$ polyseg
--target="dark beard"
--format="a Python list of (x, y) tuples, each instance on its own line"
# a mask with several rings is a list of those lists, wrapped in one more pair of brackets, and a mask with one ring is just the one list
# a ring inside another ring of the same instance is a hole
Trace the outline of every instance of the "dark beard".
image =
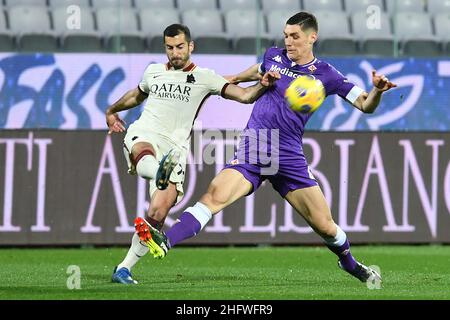
[[(183, 68), (186, 63), (186, 62), (183, 63), (178, 65), (174, 65), (171, 61), (171, 64), (174, 70), (178, 70), (183, 69)], [(181, 60), (176, 60), (179, 61), (183, 61)]]

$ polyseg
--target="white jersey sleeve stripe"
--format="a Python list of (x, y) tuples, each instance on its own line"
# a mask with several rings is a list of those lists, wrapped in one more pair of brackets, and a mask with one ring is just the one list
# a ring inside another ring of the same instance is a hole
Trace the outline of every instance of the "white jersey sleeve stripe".
[(262, 63), (260, 63), (258, 67), (258, 73), (262, 75), (265, 73), (262, 71)]
[(363, 89), (355, 85), (350, 91), (345, 98), (351, 103), (353, 104), (357, 99), (364, 91)]

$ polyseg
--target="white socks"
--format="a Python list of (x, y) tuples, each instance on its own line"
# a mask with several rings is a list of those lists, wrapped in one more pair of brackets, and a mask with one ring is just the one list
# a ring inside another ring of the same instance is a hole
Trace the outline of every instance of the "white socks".
[(337, 225), (336, 226), (337, 231), (335, 237), (324, 238), (325, 241), (327, 245), (338, 247), (344, 244), (347, 238), (347, 237), (344, 231)]
[(190, 207), (185, 210), (185, 212), (188, 212), (198, 220), (201, 226), (201, 231), (207, 223), (211, 220), (212, 216), (212, 214), (208, 207), (203, 204), (199, 202), (198, 202), (192, 207)]
[(151, 155), (146, 155), (140, 159), (136, 166), (136, 171), (140, 177), (147, 179), (154, 179), (159, 166), (159, 164), (155, 157)]
[(139, 237), (136, 232), (135, 234), (134, 232), (132, 239), (132, 243), (130, 248), (124, 260), (118, 265), (117, 270), (118, 270), (123, 267), (127, 268), (129, 270), (138, 262), (140, 258), (146, 254), (149, 250), (147, 246), (143, 244), (141, 244)]

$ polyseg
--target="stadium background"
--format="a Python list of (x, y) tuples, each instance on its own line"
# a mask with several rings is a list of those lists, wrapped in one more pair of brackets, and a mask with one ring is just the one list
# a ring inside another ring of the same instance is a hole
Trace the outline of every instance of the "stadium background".
[[(315, 52), (318, 57), (328, 61), (355, 83), (366, 89), (370, 88), (370, 71), (374, 68), (387, 76), (400, 87), (387, 93), (375, 114), (363, 115), (338, 98), (330, 97), (309, 122), (305, 142), (307, 156), (331, 206), (334, 218), (355, 243), (448, 243), (450, 223), (450, 58), (450, 0), (399, 0), (395, 1), (307, 0), (176, 0), (55, 0), (2, 0), (0, 10), (0, 129), (0, 245), (129, 245), (133, 218), (137, 215), (143, 216), (149, 204), (145, 181), (126, 174), (120, 135), (107, 137), (103, 111), (127, 90), (137, 85), (144, 69), (150, 63), (166, 61), (162, 44), (162, 31), (169, 23), (182, 22), (190, 27), (196, 47), (192, 60), (198, 65), (211, 68), (224, 75), (238, 72), (260, 60), (265, 48), (273, 44), (283, 45), (282, 30), (286, 18), (303, 8), (315, 13), (319, 22), (319, 40)], [(214, 218), (202, 234), (187, 243), (194, 244), (289, 244), (322, 243), (318, 238), (269, 185), (264, 185), (257, 193), (238, 202)], [(170, 226), (182, 209), (194, 203), (206, 189), (208, 183), (232, 155), (237, 133), (245, 126), (252, 107), (211, 96), (196, 122), (185, 198), (166, 222)], [(128, 124), (139, 116), (140, 108), (121, 114)], [(202, 162), (202, 155), (209, 152), (215, 160), (211, 163)]]

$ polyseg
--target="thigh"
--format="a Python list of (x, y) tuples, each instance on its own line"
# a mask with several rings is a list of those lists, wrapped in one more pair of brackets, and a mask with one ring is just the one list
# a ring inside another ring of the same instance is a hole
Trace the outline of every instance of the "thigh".
[(335, 228), (330, 209), (322, 192), (319, 186), (311, 186), (313, 187), (304, 188), (290, 191), (286, 194), (285, 198), (308, 223), (314, 230), (323, 233), (333, 232), (331, 229)]
[(251, 182), (247, 180), (241, 172), (233, 169), (224, 169), (213, 179), (208, 188), (207, 193), (199, 200), (203, 203), (210, 209), (213, 214), (218, 212), (244, 196), (250, 193), (253, 187)]

